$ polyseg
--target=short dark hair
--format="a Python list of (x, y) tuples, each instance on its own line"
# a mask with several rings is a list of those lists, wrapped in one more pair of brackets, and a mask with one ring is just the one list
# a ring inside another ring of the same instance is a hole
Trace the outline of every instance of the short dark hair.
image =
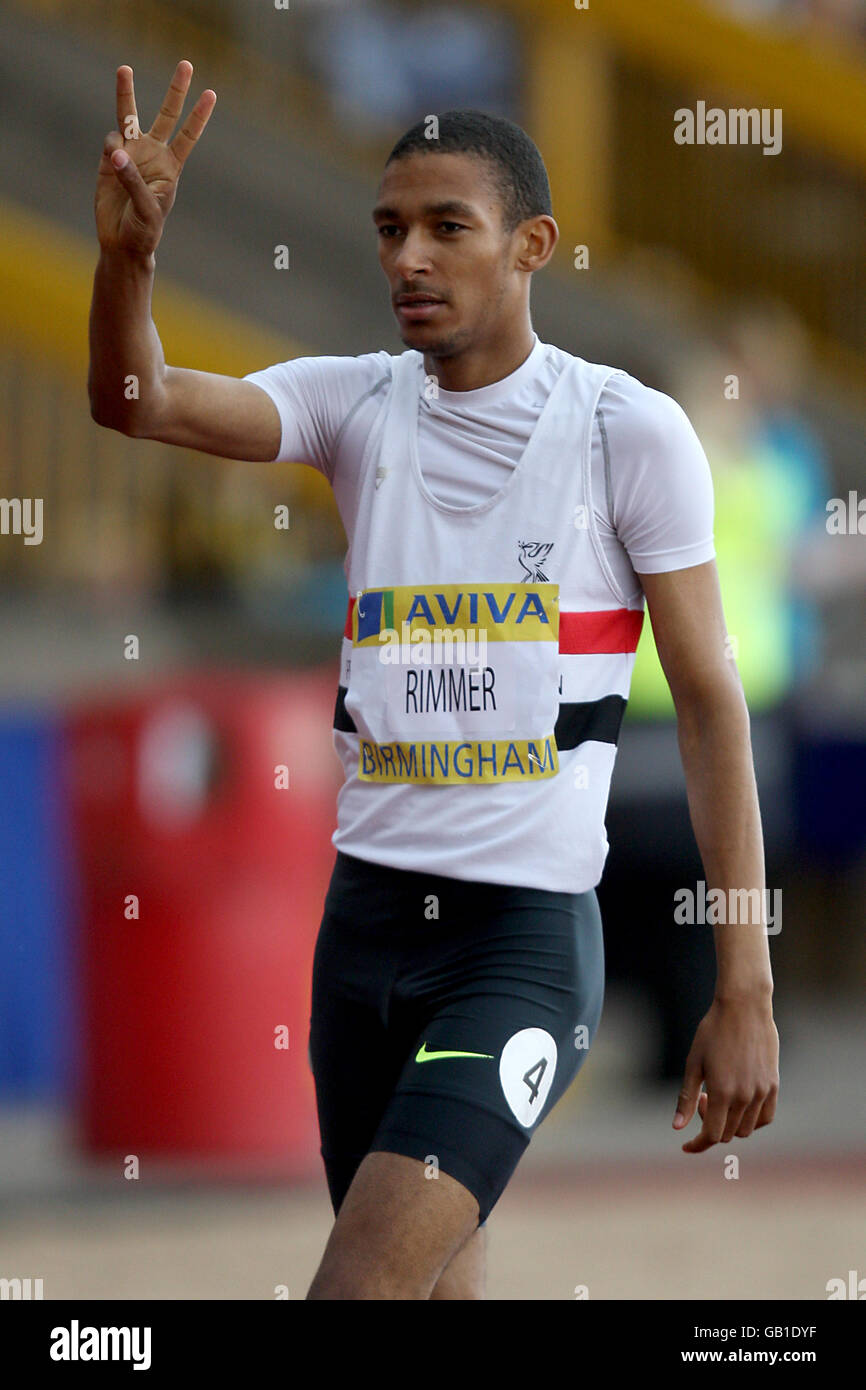
[(502, 203), (502, 219), (505, 230), (511, 233), (522, 220), (543, 214), (552, 215), (551, 197), (548, 176), (540, 151), (523, 129), (506, 118), (471, 109), (449, 110), (438, 116), (438, 139), (429, 135), (429, 118), (418, 122), (404, 133), (390, 152), (385, 165), (414, 153), (471, 153), (487, 161)]

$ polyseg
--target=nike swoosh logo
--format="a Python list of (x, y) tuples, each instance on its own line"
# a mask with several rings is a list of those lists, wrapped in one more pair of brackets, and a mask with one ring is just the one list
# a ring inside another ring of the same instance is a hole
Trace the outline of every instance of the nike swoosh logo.
[(421, 1046), (415, 1058), (416, 1063), (453, 1058), (476, 1058), (493, 1059), (493, 1054), (482, 1054), (473, 1052), (444, 1050), (430, 1051), (426, 1050), (426, 1040)]

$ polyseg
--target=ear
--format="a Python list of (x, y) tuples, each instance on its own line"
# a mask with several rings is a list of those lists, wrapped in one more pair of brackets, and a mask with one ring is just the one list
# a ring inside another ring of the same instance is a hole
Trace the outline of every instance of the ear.
[(553, 217), (543, 214), (526, 220), (519, 225), (515, 232), (517, 239), (517, 268), (529, 272), (540, 270), (549, 262), (559, 238), (559, 229)]

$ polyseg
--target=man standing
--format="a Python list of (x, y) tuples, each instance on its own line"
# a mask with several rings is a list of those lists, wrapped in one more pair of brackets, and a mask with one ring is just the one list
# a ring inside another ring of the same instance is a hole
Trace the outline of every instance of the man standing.
[[(543, 160), (531, 140), (513, 123), (475, 111), (450, 112), (408, 130), (387, 159), (372, 217), (405, 353), (297, 359), (237, 379), (167, 366), (149, 310), (155, 253), (183, 165), (212, 112), (215, 94), (205, 91), (172, 142), (193, 69), (181, 61), (152, 130), (139, 132), (130, 68), (117, 69), (117, 130), (106, 136), (95, 201), (101, 252), (92, 299), (90, 396), (93, 418), (122, 432), (246, 460), (295, 460), (321, 469), (332, 485), (350, 544), (345, 565), (349, 592), (333, 733), (346, 775), (338, 800), (337, 857), (316, 947), (310, 1043), (326, 1172), (336, 1219), (309, 1298), (481, 1298), (484, 1290), (484, 1224), (539, 1124), (574, 1078), (598, 1027), (604, 986), (601, 926), (595, 892), (608, 850), (603, 818), (645, 600), (676, 710), (691, 815), (709, 889), (764, 895), (762, 842), (746, 706), (728, 646), (712, 544), (712, 490), (706, 456), (677, 403), (614, 368), (588, 363), (538, 339), (530, 324), (530, 277), (549, 262), (558, 237)], [(682, 1148), (693, 1154), (771, 1122), (776, 1107), (778, 1050), (766, 929), (759, 919), (717, 927), (716, 995), (693, 1040), (673, 1124), (682, 1129), (699, 1111), (701, 1132)], [(123, 379), (139, 376), (138, 400), (125, 399)]]

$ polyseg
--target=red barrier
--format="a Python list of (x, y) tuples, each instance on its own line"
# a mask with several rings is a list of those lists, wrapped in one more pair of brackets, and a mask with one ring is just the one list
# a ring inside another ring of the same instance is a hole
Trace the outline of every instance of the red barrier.
[(161, 683), (134, 698), (89, 703), (67, 717), (67, 781), (83, 889), (80, 938), (84, 1031), (79, 1115), (84, 1145), (90, 1152), (241, 1160), (243, 1168), (298, 1175), (320, 1171), (314, 1092), (307, 1054), (313, 948), (335, 852), (330, 840), (336, 821), (336, 793), (343, 775), (330, 738), (338, 672), (329, 670), (270, 677), (205, 672)]

